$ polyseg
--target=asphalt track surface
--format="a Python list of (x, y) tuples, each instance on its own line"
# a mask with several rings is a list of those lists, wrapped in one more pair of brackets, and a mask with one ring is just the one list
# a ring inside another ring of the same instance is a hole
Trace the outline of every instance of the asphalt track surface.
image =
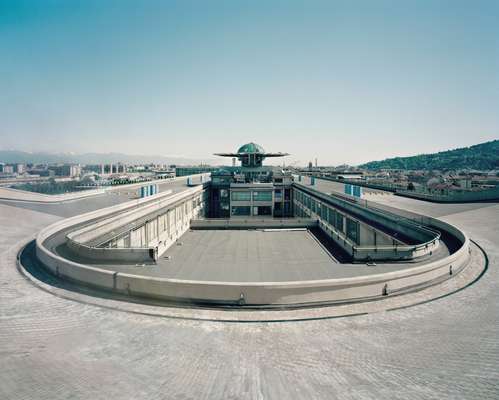
[(312, 321), (250, 324), (185, 320), (128, 313), (62, 298), (41, 290), (23, 277), (16, 268), (16, 256), (19, 249), (41, 229), (67, 215), (74, 215), (92, 207), (78, 202), (32, 208), (13, 203), (0, 205), (0, 399), (211, 399), (215, 398), (250, 399), (292, 399), (303, 398), (326, 399), (498, 399), (499, 392), (499, 204), (436, 204), (395, 196), (380, 195), (379, 202), (440, 218), (463, 229), (488, 255), (488, 270), (476, 283), (452, 295), (416, 306), (387, 312)]

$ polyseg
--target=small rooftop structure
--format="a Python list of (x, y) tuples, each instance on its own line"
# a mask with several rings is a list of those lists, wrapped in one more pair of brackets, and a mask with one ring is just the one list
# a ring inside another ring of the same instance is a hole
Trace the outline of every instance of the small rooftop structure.
[(238, 159), (242, 163), (242, 167), (246, 167), (253, 168), (262, 166), (262, 163), (265, 158), (276, 157), (281, 157), (289, 155), (288, 153), (269, 153), (265, 152), (263, 147), (253, 142), (251, 142), (241, 146), (236, 153), (213, 153), (216, 155), (226, 157), (234, 157)]

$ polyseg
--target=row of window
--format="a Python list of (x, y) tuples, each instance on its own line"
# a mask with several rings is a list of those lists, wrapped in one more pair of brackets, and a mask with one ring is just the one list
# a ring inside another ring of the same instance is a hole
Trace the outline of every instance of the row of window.
[(110, 243), (109, 247), (129, 247), (131, 242), (134, 247), (147, 247), (149, 242), (166, 231), (171, 233), (176, 230), (176, 224), (180, 222), (183, 226), (188, 222), (187, 215), (191, 213), (191, 211), (197, 207), (202, 206), (203, 200), (203, 194), (195, 197), (190, 201), (186, 201), (182, 204), (170, 209), (153, 220), (148, 221), (148, 223), (131, 231), (126, 237), (114, 240)]
[[(327, 222), (338, 231), (345, 233), (347, 237), (355, 243), (359, 244), (360, 238), (360, 226), (359, 222), (346, 216), (334, 208), (330, 207), (308, 195), (300, 191), (295, 191), (295, 197), (297, 202), (302, 204), (305, 208), (319, 216), (321, 220)], [(300, 210), (296, 210), (298, 216), (308, 216), (311, 214), (307, 214)]]
[(251, 199), (254, 201), (272, 201), (272, 191), (231, 191), (231, 201), (251, 201)]
[[(248, 206), (232, 206), (231, 209), (231, 214), (234, 216), (251, 216), (249, 215), (258, 216), (268, 216), (272, 215), (272, 207), (270, 206), (256, 206), (252, 207)], [(253, 214), (251, 214), (251, 208), (253, 208)]]

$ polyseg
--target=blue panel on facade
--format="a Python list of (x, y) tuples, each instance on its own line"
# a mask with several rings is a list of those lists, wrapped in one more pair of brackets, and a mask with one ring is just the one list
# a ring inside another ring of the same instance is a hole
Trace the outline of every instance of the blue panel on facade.
[(353, 188), (351, 184), (345, 184), (344, 187), (345, 194), (352, 195), (353, 195)]
[[(345, 193), (352, 195), (356, 197), (361, 198), (362, 196), (362, 188), (361, 186), (353, 185), (348, 185), (351, 188), (347, 189), (347, 184), (346, 186), (345, 184)], [(347, 190), (348, 190), (350, 191), (348, 192)]]
[(360, 197), (360, 187), (358, 186), (353, 186), (353, 196), (358, 197)]
[(315, 178), (313, 175), (311, 178), (311, 185), (315, 185)]

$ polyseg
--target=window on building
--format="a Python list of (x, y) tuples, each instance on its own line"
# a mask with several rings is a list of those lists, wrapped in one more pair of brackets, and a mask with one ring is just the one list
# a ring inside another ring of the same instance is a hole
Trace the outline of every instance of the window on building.
[(249, 216), (250, 214), (251, 209), (250, 206), (233, 206), (231, 209), (231, 214), (235, 216)]
[(249, 191), (232, 191), (231, 193), (231, 197), (232, 201), (250, 201), (251, 199), (251, 192)]
[(347, 217), (346, 222), (346, 236), (355, 243), (358, 244), (359, 242), (359, 223)]
[(336, 212), (336, 221), (335, 226), (337, 230), (342, 231), (343, 231), (344, 220), (344, 216), (338, 212)]
[(328, 217), (328, 221), (330, 225), (335, 226), (335, 223), (336, 213), (334, 209), (330, 208), (329, 210)]
[(272, 201), (272, 191), (254, 191), (253, 194), (253, 201)]
[(254, 207), (258, 213), (254, 215), (262, 216), (265, 216), (272, 215), (272, 207), (270, 206), (257, 206), (259, 207)]
[(220, 192), (220, 196), (221, 198), (225, 198), (228, 197), (228, 190), (226, 189), (221, 189)]
[(321, 219), (325, 221), (329, 220), (328, 219), (328, 209), (324, 204), (321, 208)]
[(285, 200), (290, 200), (291, 198), (291, 190), (289, 189), (285, 189), (284, 194)]
[(290, 203), (284, 203), (284, 214), (285, 216), (289, 216), (290, 214), (291, 206), (290, 208)]

